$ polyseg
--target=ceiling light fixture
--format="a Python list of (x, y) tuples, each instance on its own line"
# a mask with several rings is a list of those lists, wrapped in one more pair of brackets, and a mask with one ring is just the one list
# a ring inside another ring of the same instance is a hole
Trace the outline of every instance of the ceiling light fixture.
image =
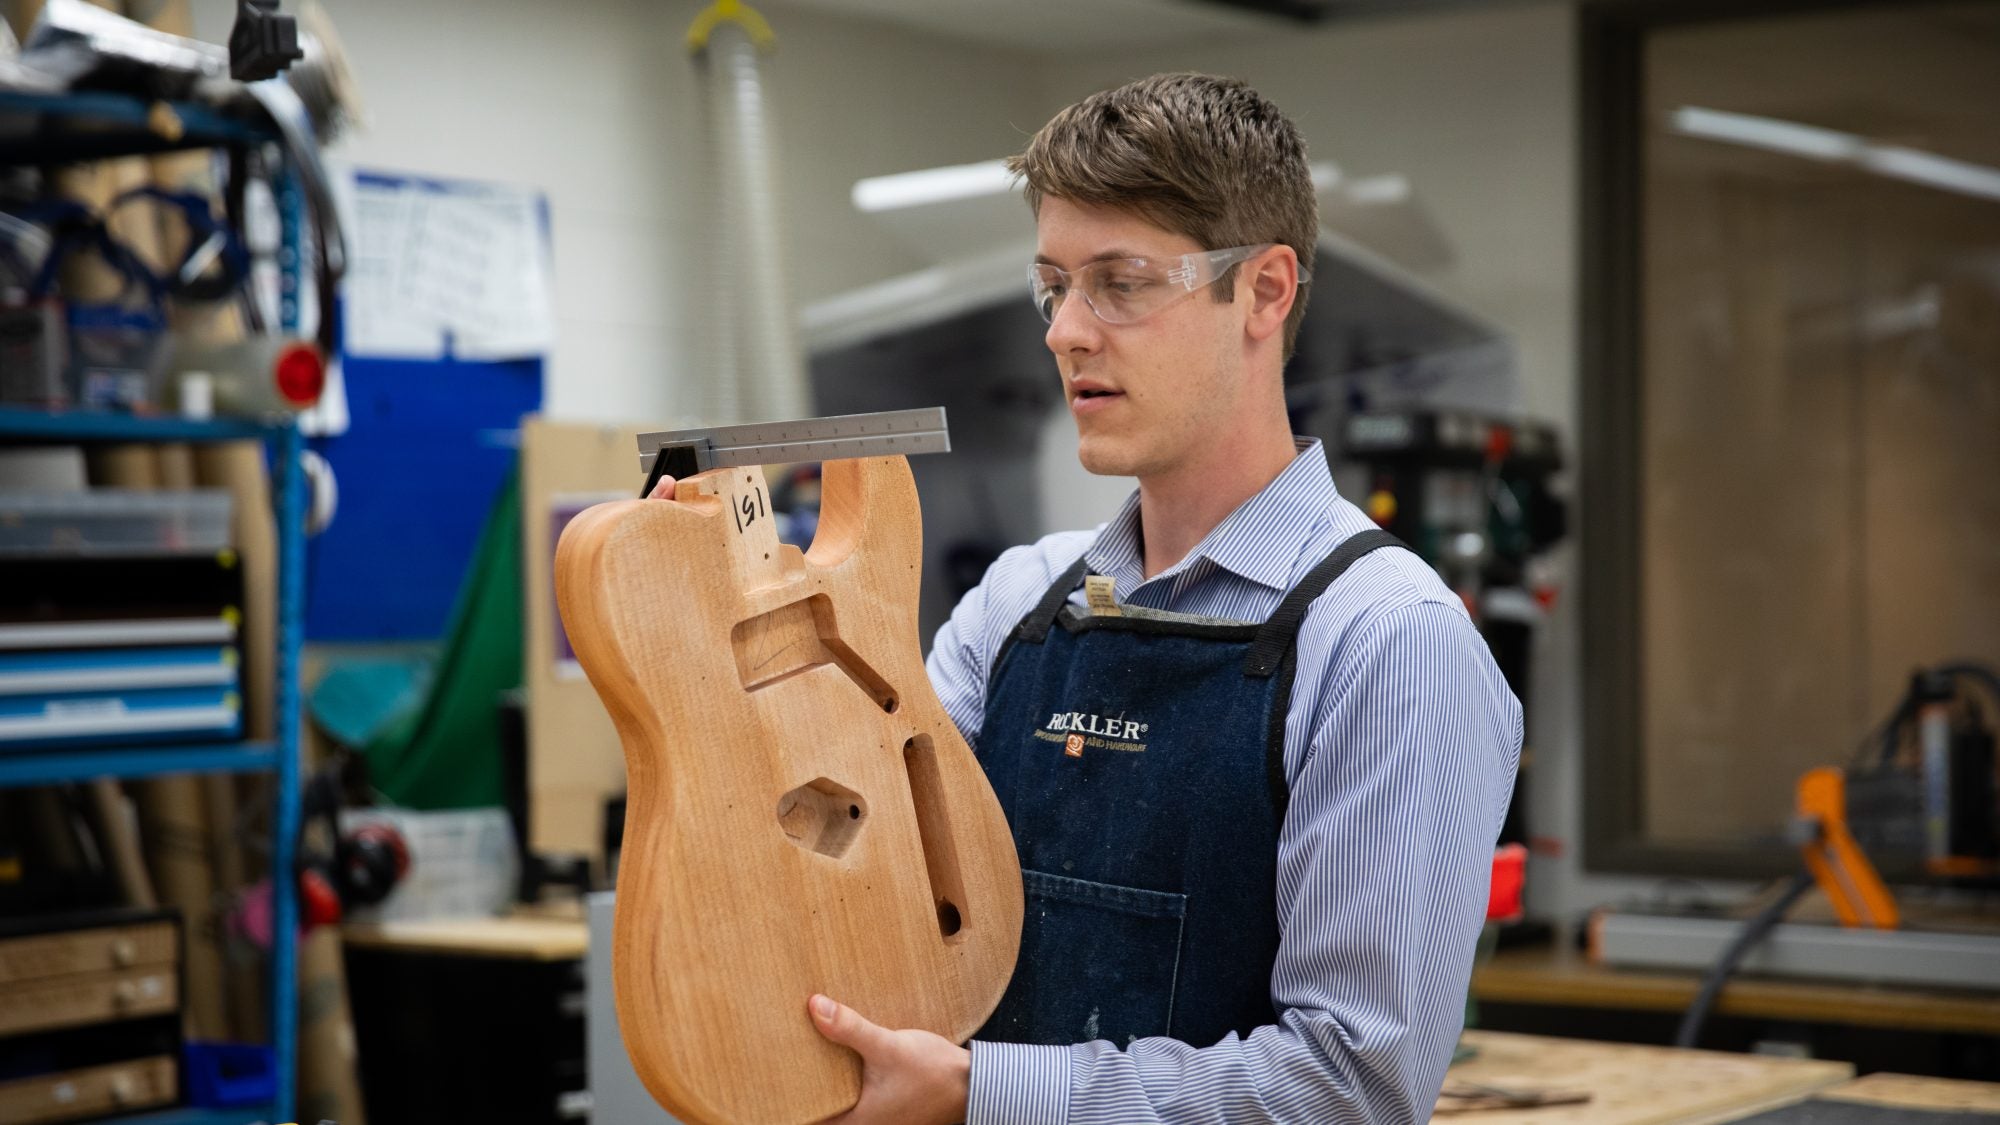
[(1902, 146), (1875, 143), (1853, 134), (1766, 117), (1688, 106), (1673, 111), (1673, 130), (1687, 136), (1748, 146), (1828, 163), (1843, 164), (1920, 185), (2000, 202), (2000, 170)]
[(854, 206), (860, 211), (874, 213), (1004, 193), (1016, 189), (1018, 180), (1001, 159), (977, 163), (949, 166), (861, 179), (854, 184), (851, 195)]

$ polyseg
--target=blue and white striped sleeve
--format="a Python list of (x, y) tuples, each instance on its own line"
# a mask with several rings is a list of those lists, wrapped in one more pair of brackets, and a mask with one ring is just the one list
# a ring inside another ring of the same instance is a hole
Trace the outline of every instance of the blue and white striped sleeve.
[(975, 743), (983, 722), (991, 663), (1005, 637), (1058, 577), (1078, 558), (1095, 535), (1095, 530), (1053, 533), (1032, 544), (1008, 548), (989, 567), (979, 584), (961, 598), (935, 636), (927, 661), (927, 674), (943, 708), (969, 744)]
[(987, 639), (988, 581), (983, 581), (961, 598), (946, 621), (938, 630), (926, 662), (928, 677), (941, 704), (968, 744), (975, 744), (984, 719), (987, 671), (990, 660)]
[(1484, 918), (1491, 859), (1521, 745), (1521, 712), (1464, 611), (1443, 601), (1419, 601), (1365, 615), (1340, 642), (1301, 635), (1300, 665), (1334, 647), (1326, 677), (1298, 683), (1318, 699), (1295, 699), (1290, 747), (1309, 732), (1303, 755), (1291, 768), (1291, 802), (1279, 843), (1277, 901), (1283, 933), (1271, 983), (1278, 1022), (1203, 1048), (1164, 1038), (1141, 1039), (1122, 1050), (1107, 1042), (1051, 1047), (974, 1043), (967, 1125), (1132, 1125), (1147, 1122), (1400, 1122), (1427, 1120), (1460, 1027), (1476, 939)]

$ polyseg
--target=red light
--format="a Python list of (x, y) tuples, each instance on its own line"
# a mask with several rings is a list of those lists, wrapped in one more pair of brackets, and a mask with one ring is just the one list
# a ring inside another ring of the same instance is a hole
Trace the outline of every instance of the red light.
[(1522, 894), (1525, 878), (1526, 849), (1521, 844), (1509, 844), (1497, 848), (1494, 856), (1489, 887), (1489, 900), (1486, 917), (1488, 921), (1504, 921), (1519, 918), (1522, 912)]
[(277, 388), (282, 397), (292, 404), (303, 407), (315, 404), (323, 392), (325, 381), (325, 366), (315, 348), (305, 344), (293, 344), (281, 350), (274, 365)]
[(322, 872), (309, 868), (300, 874), (298, 885), (301, 929), (307, 929), (337, 923), (342, 919), (343, 909), (338, 893)]

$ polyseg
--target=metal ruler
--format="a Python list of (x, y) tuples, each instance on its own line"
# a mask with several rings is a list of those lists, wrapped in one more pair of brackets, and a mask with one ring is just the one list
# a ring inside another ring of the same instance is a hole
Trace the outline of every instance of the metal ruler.
[(637, 440), (641, 469), (649, 475), (641, 496), (647, 495), (664, 474), (680, 479), (717, 468), (865, 457), (949, 452), (950, 446), (944, 407), (908, 410), (640, 434)]

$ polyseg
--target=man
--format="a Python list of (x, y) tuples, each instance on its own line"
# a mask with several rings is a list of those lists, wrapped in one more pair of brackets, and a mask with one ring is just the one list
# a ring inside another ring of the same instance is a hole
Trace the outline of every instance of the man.
[(1301, 137), (1275, 107), (1238, 81), (1174, 73), (1097, 94), (1059, 113), (1014, 161), (1037, 219), (1038, 253), (1030, 277), (1089, 472), (1137, 477), (1137, 493), (1098, 531), (1059, 533), (1002, 555), (938, 633), (928, 666), (936, 691), (984, 765), (1016, 834), (1028, 900), (1021, 958), (1000, 1010), (967, 1048), (924, 1031), (883, 1029), (825, 996), (808, 1001), (817, 1028), (864, 1059), (863, 1092), (844, 1123), (1379, 1122), (1427, 1120), (1457, 1034), (1496, 841), (1521, 748), (1521, 712), (1456, 595), (1335, 491), (1321, 444), (1290, 434), (1281, 381), (1302, 313), (1318, 225)]

